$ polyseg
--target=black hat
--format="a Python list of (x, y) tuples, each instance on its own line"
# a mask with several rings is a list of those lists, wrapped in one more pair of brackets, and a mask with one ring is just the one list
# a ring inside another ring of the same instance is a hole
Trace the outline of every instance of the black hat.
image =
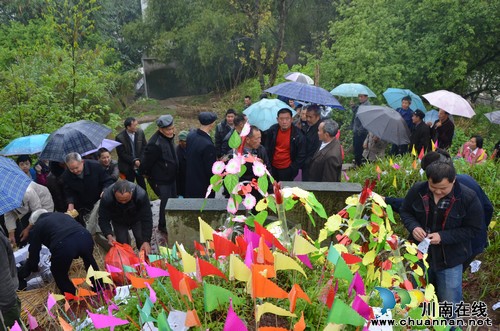
[(156, 123), (159, 128), (163, 128), (168, 127), (172, 125), (174, 120), (172, 116), (173, 115), (168, 114), (167, 115), (163, 115), (158, 118), (156, 122)]
[(211, 112), (201, 112), (198, 117), (199, 121), (202, 125), (207, 125), (211, 124), (217, 120), (217, 116), (215, 113)]
[(425, 113), (421, 110), (418, 109), (414, 111), (413, 115), (417, 116), (418, 117), (423, 120), (425, 117)]

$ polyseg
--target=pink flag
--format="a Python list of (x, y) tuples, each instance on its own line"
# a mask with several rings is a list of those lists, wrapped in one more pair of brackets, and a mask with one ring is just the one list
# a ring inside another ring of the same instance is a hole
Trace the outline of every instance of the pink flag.
[(360, 273), (356, 272), (354, 277), (349, 287), (348, 291), (349, 297), (351, 294), (353, 289), (355, 290), (358, 295), (366, 295), (364, 283), (362, 277), (358, 274)]
[(237, 315), (234, 311), (232, 305), (232, 299), (230, 299), (230, 306), (229, 304), (228, 314), (225, 323), (223, 331), (230, 331), (232, 330), (249, 331), (244, 323)]
[(258, 247), (260, 239), (260, 236), (257, 234), (248, 229), (248, 228), (245, 224), (244, 231), (244, 237), (245, 241), (249, 244), (252, 243), (253, 247)]
[(400, 168), (399, 164), (395, 163), (394, 162), (393, 167), (394, 169), (399, 170)]
[(307, 254), (303, 255), (296, 255), (296, 256), (302, 263), (308, 267), (308, 268), (313, 269), (312, 265), (309, 259)]
[(112, 312), (115, 310), (119, 310), (118, 306), (113, 302), (112, 301), (108, 301), (108, 315), (112, 315)]
[(247, 246), (247, 248), (244, 263), (245, 261), (245, 265), (250, 269), (253, 263), (253, 246), (252, 242), (249, 242)]
[(352, 304), (352, 308), (363, 317), (368, 320), (369, 318), (370, 320), (371, 313), (371, 309), (369, 305), (358, 296), (357, 294)]
[(22, 329), (19, 325), (17, 321), (17, 319), (14, 324), (10, 329), (12, 331), (22, 331)]
[(129, 321), (118, 318), (111, 315), (104, 315), (91, 313), (91, 312), (87, 310), (87, 312), (93, 323), (96, 329), (111, 327), (110, 328), (114, 329), (115, 326), (121, 325), (125, 325), (129, 323)]
[(33, 330), (37, 328), (38, 327), (38, 323), (35, 317), (31, 315), (28, 311), (28, 310), (25, 309), (26, 314), (27, 312), (28, 322), (30, 330)]
[(106, 268), (107, 272), (112, 273), (119, 273), (124, 272), (121, 269), (115, 266), (114, 266), (107, 264), (106, 263)]
[(160, 268), (150, 266), (147, 264), (145, 264), (145, 267), (149, 278), (156, 278), (165, 276), (169, 276), (169, 275), (168, 271)]
[(150, 299), (153, 304), (155, 303), (157, 299), (156, 294), (156, 293), (149, 283), (145, 283), (148, 288), (150, 292)]
[(347, 182), (348, 180), (349, 182), (350, 177), (349, 179), (349, 176), (348, 176), (346, 171), (343, 171), (344, 176)]
[(56, 304), (56, 300), (50, 292), (49, 293), (47, 301), (47, 307), (49, 315), (53, 318), (55, 318), (55, 317), (51, 312), (52, 307)]

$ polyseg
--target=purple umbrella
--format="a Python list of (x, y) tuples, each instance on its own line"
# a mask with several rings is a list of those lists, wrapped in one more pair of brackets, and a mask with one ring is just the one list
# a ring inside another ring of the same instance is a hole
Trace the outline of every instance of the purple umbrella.
[(83, 153), (80, 155), (85, 156), (94, 153), (95, 153), (101, 148), (105, 148), (110, 152), (118, 146), (122, 144), (121, 143), (114, 140), (106, 139), (104, 139), (97, 149), (93, 149)]
[(475, 113), (468, 101), (459, 95), (449, 91), (445, 90), (440, 90), (422, 95), (430, 104), (441, 109), (442, 109), (450, 114), (461, 116), (469, 118), (473, 117)]
[(267, 89), (263, 92), (267, 92), (296, 100), (308, 102), (326, 106), (330, 106), (335, 108), (344, 109), (335, 97), (326, 90), (320, 87), (315, 86), (297, 82), (285, 82)]

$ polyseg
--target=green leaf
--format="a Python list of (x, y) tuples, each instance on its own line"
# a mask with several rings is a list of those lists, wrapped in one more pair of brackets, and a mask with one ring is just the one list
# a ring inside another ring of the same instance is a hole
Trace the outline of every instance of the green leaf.
[(268, 216), (268, 212), (265, 210), (264, 210), (255, 215), (255, 221), (262, 225), (263, 225)]
[(230, 138), (228, 143), (230, 148), (232, 148), (236, 149), (240, 146), (242, 141), (240, 136), (238, 132), (235, 129), (230, 137)]
[(275, 213), (277, 213), (276, 204), (274, 196), (268, 196), (267, 200), (268, 202), (268, 208), (272, 210)]
[(229, 174), (225, 176), (224, 180), (224, 184), (227, 190), (230, 194), (238, 183), (238, 176), (234, 174)]
[(269, 183), (267, 177), (268, 176), (261, 176), (263, 177), (259, 177), (257, 181), (258, 183), (258, 185), (261, 191), (265, 193), (268, 189), (268, 185)]
[(383, 219), (374, 214), (371, 214), (370, 216), (370, 220), (375, 223), (379, 224), (379, 225), (383, 223)]
[(291, 198), (286, 198), (285, 200), (284, 198), (285, 210), (287, 211), (292, 209), (296, 204), (298, 200), (295, 200)]
[(361, 226), (366, 226), (368, 223), (369, 222), (363, 219), (356, 219), (352, 222), (351, 227), (358, 229), (357, 228), (363, 227)]
[(352, 206), (347, 209), (347, 213), (348, 212), (350, 218), (352, 219), (356, 216), (357, 210), (356, 206)]
[(394, 224), (396, 224), (394, 217), (393, 211), (391, 206), (389, 205), (387, 205), (386, 210), (387, 217), (388, 217), (390, 221)]
[(417, 256), (412, 255), (408, 253), (405, 253), (404, 256), (404, 258), (414, 263), (418, 262), (419, 260)]
[(242, 177), (245, 173), (247, 170), (247, 169), (246, 165), (242, 164), (244, 165), (241, 165), (240, 171), (238, 175), (240, 177)]
[(222, 176), (216, 174), (214, 175), (210, 178), (210, 183), (211, 185), (215, 185), (216, 183), (222, 179)]

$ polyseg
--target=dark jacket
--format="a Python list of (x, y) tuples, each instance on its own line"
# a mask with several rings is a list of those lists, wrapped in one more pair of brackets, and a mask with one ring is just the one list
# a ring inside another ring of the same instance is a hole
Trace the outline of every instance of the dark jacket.
[[(306, 155), (304, 164), (303, 169), (305, 170), (309, 168), (311, 162), (314, 155), (318, 150), (321, 145), (321, 141), (319, 140), (318, 131), (319, 124), (323, 121), (319, 120), (317, 123), (312, 126), (308, 127), (305, 133)], [(307, 179), (307, 174), (306, 177)]]
[(428, 182), (419, 182), (411, 187), (404, 201), (400, 211), (401, 218), (406, 228), (409, 232), (412, 240), (416, 241), (411, 234), (416, 227), (422, 227), (424, 230), (431, 229), (431, 232), (435, 232), (437, 226), (437, 231), (441, 238), (441, 243), (437, 245), (430, 245), (429, 250), (430, 265), (435, 271), (453, 267), (463, 263), (472, 255), (471, 240), (481, 231), (482, 223), (476, 220), (483, 220), (483, 209), (475, 192), (463, 185), (456, 182), (453, 187), (451, 202), (442, 219), (438, 220), (438, 224), (432, 224), (432, 217), (431, 212), (433, 208), (428, 208), (434, 202), (429, 200), (433, 199), (428, 187)]
[(219, 157), (225, 154), (221, 150), (224, 139), (228, 133), (232, 130), (232, 127), (228, 125), (226, 120), (225, 119), (217, 125), (214, 138), (215, 138), (215, 145), (217, 156), (218, 157)]
[(200, 129), (195, 130), (197, 131), (191, 131), (188, 135), (186, 143), (187, 143), (187, 149), (186, 158), (187, 162), (186, 177), (186, 190), (185, 197), (192, 198), (204, 198), (206, 194), (207, 189), (210, 184), (210, 179), (212, 175), (212, 168), (213, 164), (216, 160), (216, 150), (211, 138), (208, 134)]
[(0, 311), (5, 314), (8, 311), (16, 304), (17, 297), (16, 293), (19, 283), (17, 273), (16, 264), (11, 244), (2, 230), (0, 230), (0, 284), (2, 284), (0, 288)]
[(410, 152), (415, 145), (415, 150), (418, 156), (423, 146), (425, 154), (429, 149), (430, 143), (430, 129), (428, 125), (422, 121), (422, 122), (415, 126), (413, 131), (410, 137)]
[[(299, 128), (292, 124), (291, 128), (290, 143), (290, 157), (292, 162), (290, 166), (296, 174), (300, 168), (302, 168), (304, 164), (306, 155), (306, 147), (304, 134), (302, 132)], [(270, 164), (272, 164), (275, 150), (277, 135), (279, 128), (279, 124), (275, 124), (267, 130), (266, 137), (266, 142), (265, 147), (268, 154)]]
[[(244, 156), (250, 154), (260, 159), (261, 161), (266, 167), (269, 170), (271, 166), (269, 160), (265, 147), (261, 145), (256, 149), (251, 149), (247, 147), (244, 147), (243, 152)], [(250, 181), (254, 178), (258, 179), (257, 178), (254, 174), (252, 169), (253, 165), (252, 163), (248, 162), (245, 163), (246, 168), (246, 172), (241, 176), (240, 181)]]
[(52, 213), (45, 213), (39, 216), (38, 220), (30, 231), (29, 236), (29, 258), (27, 263), (29, 272), (38, 271), (39, 258), (41, 246), (44, 245), (53, 251), (60, 242), (67, 237), (75, 233), (82, 231), (87, 231), (85, 228), (70, 216), (63, 213), (56, 212)]
[(352, 120), (351, 123), (351, 127), (353, 134), (361, 137), (365, 137), (368, 133), (368, 131), (362, 126), (361, 122), (357, 116), (357, 111), (358, 113), (359, 106), (366, 106), (371, 105), (371, 104), (368, 100), (363, 103), (358, 104), (356, 105), (352, 108), (353, 114)]
[(437, 128), (435, 127), (437, 122), (440, 120), (435, 121), (434, 125), (432, 127), (432, 135), (434, 142), (438, 141), (438, 147), (444, 149), (451, 147), (453, 135), (454, 135), (454, 123), (448, 118), (441, 126)]
[(318, 182), (340, 182), (341, 180), (342, 161), (341, 148), (339, 141), (337, 139), (333, 139), (330, 143), (321, 150), (318, 150), (314, 155), (311, 161), (309, 172), (308, 180)]
[(124, 204), (118, 203), (113, 192), (113, 186), (108, 187), (104, 192), (103, 197), (101, 198), (99, 210), (99, 225), (104, 236), (113, 235), (113, 232), (111, 226), (111, 222), (130, 226), (131, 225), (140, 222), (141, 223), (142, 235), (144, 241), (149, 243), (151, 240), (153, 224), (152, 217), (152, 213), (149, 199), (146, 191), (139, 186), (133, 183), (129, 183), (133, 187), (132, 198), (128, 203)]
[(218, 158), (219, 157), (229, 154), (231, 152), (232, 154), (232, 150), (230, 146), (229, 148), (229, 140), (233, 134), (235, 130), (234, 128), (231, 128), (228, 132), (223, 138), (221, 142), (221, 145), (219, 150), (220, 154), (218, 154)]
[(100, 195), (105, 188), (113, 184), (114, 180), (106, 173), (104, 169), (97, 161), (91, 160), (83, 160), (84, 164), (83, 172), (83, 179), (80, 178), (66, 169), (62, 176), (63, 176), (65, 197), (68, 204), (73, 203), (77, 210), (83, 208), (91, 210), (96, 202), (100, 199)]
[(135, 134), (134, 144), (135, 150), (135, 155), (133, 154), (132, 143), (130, 138), (128, 135), (126, 130), (121, 131), (116, 137), (115, 140), (121, 143), (122, 145), (117, 146), (118, 163), (118, 167), (119, 171), (129, 178), (134, 178), (134, 164), (137, 159), (142, 160), (144, 151), (147, 145), (147, 141), (145, 136), (144, 131), (139, 128)]
[(157, 184), (168, 184), (173, 183), (176, 179), (178, 168), (178, 162), (174, 144), (174, 138), (168, 138), (166, 137), (158, 131), (152, 135), (145, 149), (143, 159), (139, 168), (139, 172), (143, 175), (147, 176)]
[(176, 182), (176, 186), (177, 194), (180, 196), (184, 196), (185, 194), (186, 171), (187, 167), (186, 154), (186, 149), (181, 147), (180, 145), (177, 145), (176, 149), (176, 153), (178, 158), (179, 163), (178, 174)]

